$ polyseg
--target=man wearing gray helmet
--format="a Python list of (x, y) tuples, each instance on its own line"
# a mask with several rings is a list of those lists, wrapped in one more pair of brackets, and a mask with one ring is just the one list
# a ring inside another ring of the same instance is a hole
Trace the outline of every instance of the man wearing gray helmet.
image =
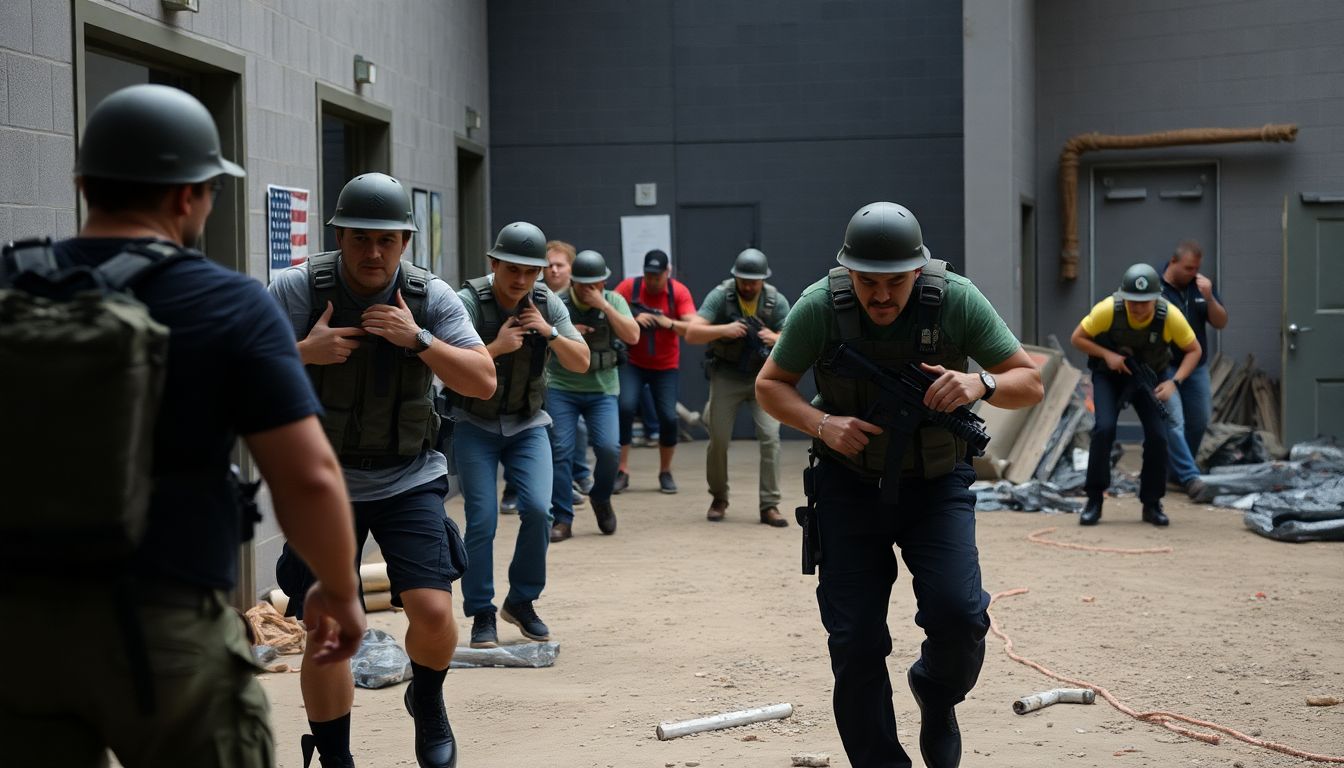
[(620, 453), (618, 405), (619, 380), (617, 368), (625, 354), (625, 346), (637, 342), (641, 332), (624, 298), (603, 286), (611, 273), (600, 253), (588, 249), (577, 254), (568, 275), (571, 283), (557, 294), (567, 309), (575, 328), (583, 335), (590, 352), (590, 365), (584, 373), (569, 372), (554, 357), (548, 365), (546, 405), (553, 420), (551, 432), (554, 472), (551, 511), (554, 518), (549, 539), (554, 543), (571, 538), (574, 518), (571, 470), (576, 463), (575, 456), (585, 450), (576, 427), (581, 417), (586, 424), (596, 457), (590, 499), (600, 532), (614, 534), (617, 522), (611, 499)]
[[(448, 488), (446, 458), (434, 448), (440, 420), (433, 407), (433, 377), (463, 395), (485, 395), (495, 388), (494, 366), (457, 296), (441, 279), (401, 258), (416, 231), (409, 192), (396, 178), (380, 173), (365, 173), (349, 181), (341, 191), (331, 221), (339, 248), (279, 274), (269, 289), (289, 317), (303, 361), (323, 406), (322, 424), (341, 461), (353, 505), (358, 546), (372, 533), (387, 563), (393, 604), (404, 608), (408, 621), (406, 647), (414, 674), (403, 701), (415, 721), (415, 754), (421, 768), (447, 768), (457, 764), (457, 746), (444, 706), (442, 687), (457, 638), (450, 588), (466, 567), (462, 538), (442, 508)], [(349, 668), (315, 666), (304, 659), (301, 684), (311, 734), (302, 739), (306, 766), (315, 747), (324, 768), (353, 765), (349, 745), (353, 682)], [(277, 582), (291, 598), (288, 610), (307, 621), (302, 595), (311, 576), (304, 562), (286, 547), (277, 565)]]
[[(910, 767), (911, 761), (898, 740), (886, 658), (893, 648), (885, 617), (897, 570), (894, 543), (909, 570), (918, 606), (915, 621), (927, 634), (919, 656), (906, 675), (921, 714), (920, 749), (927, 767), (956, 768), (962, 744), (953, 709), (974, 686), (984, 659), (989, 596), (983, 591), (974, 532), (974, 495), (967, 489), (975, 476), (964, 443), (949, 430), (926, 421), (912, 434), (894, 437), (863, 417), (880, 396), (876, 382), (842, 376), (826, 363), (842, 345), (893, 371), (916, 363), (932, 380), (922, 400), (928, 410), (948, 412), (982, 398), (1004, 409), (1026, 407), (1042, 400), (1040, 373), (991, 305), (969, 280), (953, 273), (946, 262), (931, 259), (915, 216), (903, 206), (881, 201), (861, 208), (849, 221), (836, 269), (803, 291), (756, 383), (758, 400), (779, 421), (813, 436), (813, 466), (803, 472), (809, 507), (798, 510), (805, 527), (805, 558), (819, 568), (817, 596), (835, 678), (833, 702), (838, 730), (852, 766)], [(814, 370), (819, 397), (811, 404), (796, 389), (807, 368)], [(886, 451), (903, 451), (900, 477), (885, 476)], [(979, 375), (966, 372), (969, 358), (987, 369)], [(891, 483), (899, 483), (899, 501), (888, 502)]]
[(758, 506), (761, 524), (787, 528), (788, 522), (779, 512), (779, 422), (763, 410), (755, 398), (754, 381), (778, 336), (789, 310), (788, 300), (773, 286), (764, 281), (772, 274), (765, 254), (756, 248), (748, 248), (737, 254), (730, 277), (709, 292), (685, 333), (688, 343), (709, 343), (706, 362), (710, 386), (704, 418), (709, 435), (706, 457), (706, 476), (712, 501), (705, 517), (712, 522), (723, 520), (729, 503), (728, 452), (739, 405), (750, 403), (760, 452)]
[[(41, 374), (56, 345), (18, 370), (6, 368), (0, 418), (22, 454), (0, 463), (5, 488), (5, 576), (0, 581), (0, 609), (13, 620), (26, 616), (43, 627), (42, 651), (69, 663), (14, 663), (0, 692), (0, 741), (6, 766), (104, 765), (109, 748), (123, 766), (273, 766), (274, 754), (267, 699), (256, 679), (243, 623), (227, 600), (237, 581), (239, 542), (252, 533), (229, 468), (239, 435), (268, 483), (274, 513), (293, 548), (311, 563), (317, 576), (307, 592), (313, 622), (308, 657), (314, 667), (345, 670), (365, 628), (352, 561), (355, 550), (350, 508), (339, 465), (316, 416), (320, 411), (284, 318), (256, 280), (223, 268), (190, 247), (200, 238), (219, 189), (234, 190), (227, 178), (244, 176), (243, 168), (223, 158), (215, 123), (204, 105), (185, 92), (161, 85), (139, 85), (116, 91), (93, 109), (82, 132), (75, 173), (88, 210), (78, 237), (57, 242), (48, 255), (67, 278), (96, 275), (129, 286), (167, 339), (162, 392), (152, 405), (158, 416), (146, 448), (117, 433), (127, 423), (126, 391), (151, 387), (153, 362), (138, 361), (134, 383), (117, 378), (112, 348), (98, 349), (92, 322), (75, 357), (100, 357), (98, 380), (71, 374), (81, 361), (62, 358), (64, 377)], [(47, 525), (25, 532), (15, 527), (90, 490), (81, 506), (110, 524), (88, 531)], [(127, 453), (147, 456), (148, 506), (103, 492), (102, 482), (128, 474)], [(32, 657), (31, 633), (0, 632), (0, 654), (15, 661)], [(19, 296), (0, 281), (0, 329), (7, 333), (25, 326), (7, 314)], [(117, 348), (134, 338), (127, 301), (117, 311)], [(125, 535), (124, 519), (144, 514), (141, 535)], [(105, 433), (116, 448), (89, 451)], [(43, 392), (23, 393), (26, 384), (42, 384)], [(65, 287), (99, 288), (63, 278)], [(25, 468), (24, 454), (39, 465)]]
[[(1095, 421), (1091, 434), (1085, 489), (1088, 501), (1079, 515), (1080, 525), (1096, 525), (1101, 518), (1103, 495), (1111, 481), (1111, 450), (1115, 440), (1118, 417), (1126, 402), (1132, 404), (1141, 421), (1144, 435), (1139, 494), (1142, 520), (1159, 527), (1170, 524), (1162, 506), (1168, 457), (1166, 418), (1161, 407), (1199, 364), (1202, 349), (1191, 326), (1179, 310), (1162, 297), (1162, 286), (1157, 270), (1146, 264), (1135, 264), (1125, 271), (1118, 291), (1097, 303), (1073, 331), (1071, 344), (1089, 356)], [(1172, 375), (1167, 377), (1172, 347), (1180, 349), (1184, 356)]]
[(533, 641), (548, 641), (551, 632), (533, 606), (546, 584), (546, 551), (549, 544), (553, 472), (551, 445), (546, 429), (552, 420), (543, 407), (546, 362), (552, 354), (564, 370), (579, 373), (589, 369), (589, 348), (571, 322), (563, 302), (538, 278), (547, 265), (545, 236), (539, 228), (527, 222), (515, 222), (502, 227), (489, 254), (491, 274), (468, 280), (459, 294), (476, 329), (485, 342), (497, 372), (497, 386), (486, 394), (454, 398), (455, 451), (467, 522), (466, 543), (470, 563), (463, 579), (463, 610), (473, 621), (470, 644), (477, 649), (498, 646), (494, 580), (493, 543), (498, 524), (497, 481), (500, 465), (518, 493), (519, 531), (508, 571), (509, 587), (498, 615)]

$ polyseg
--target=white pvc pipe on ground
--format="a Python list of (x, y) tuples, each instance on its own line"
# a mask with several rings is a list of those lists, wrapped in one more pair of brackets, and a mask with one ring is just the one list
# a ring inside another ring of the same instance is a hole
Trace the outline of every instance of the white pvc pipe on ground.
[(786, 718), (792, 715), (793, 708), (790, 702), (726, 713), (680, 722), (665, 722), (658, 725), (656, 731), (659, 740), (667, 740), (695, 733), (728, 728), (769, 720)]
[(1077, 689), (1061, 688), (1042, 692), (1020, 698), (1013, 703), (1013, 711), (1020, 715), (1035, 711), (1057, 703), (1068, 703), (1093, 704), (1095, 700), (1095, 691), (1088, 689)]

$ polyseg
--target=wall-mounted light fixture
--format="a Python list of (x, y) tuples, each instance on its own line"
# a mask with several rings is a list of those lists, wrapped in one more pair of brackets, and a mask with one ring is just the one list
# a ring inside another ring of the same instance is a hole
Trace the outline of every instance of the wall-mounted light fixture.
[(466, 109), (466, 121), (465, 121), (467, 136), (472, 137), (474, 132), (480, 130), (482, 126), (482, 119), (480, 114), (475, 110), (468, 106)]
[(356, 55), (354, 58), (354, 80), (357, 87), (361, 85), (373, 85), (376, 81), (376, 65), (372, 62), (362, 57), (362, 55)]
[(199, 4), (198, 0), (160, 0), (164, 9), (170, 11), (182, 11), (199, 12)]

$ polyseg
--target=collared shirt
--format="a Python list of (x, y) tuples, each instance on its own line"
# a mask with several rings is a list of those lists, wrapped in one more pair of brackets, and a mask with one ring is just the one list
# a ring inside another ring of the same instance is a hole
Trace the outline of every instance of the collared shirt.
[[(1201, 346), (1200, 366), (1206, 365), (1210, 354), (1210, 349), (1207, 340), (1208, 303), (1197, 287), (1197, 281), (1192, 279), (1184, 289), (1178, 288), (1167, 282), (1165, 278), (1166, 264), (1154, 266), (1161, 277), (1162, 294), (1172, 305), (1180, 310), (1187, 320)], [(1179, 360), (1181, 352), (1173, 346), (1173, 360)], [(1212, 292), (1216, 300), (1221, 304), (1221, 298), (1215, 285)]]

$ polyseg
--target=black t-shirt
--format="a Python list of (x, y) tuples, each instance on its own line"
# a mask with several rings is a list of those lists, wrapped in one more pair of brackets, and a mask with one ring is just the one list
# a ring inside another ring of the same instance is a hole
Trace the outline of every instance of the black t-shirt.
[[(261, 283), (202, 258), (177, 262), (147, 276), (136, 288), (136, 296), (149, 307), (152, 317), (170, 329), (168, 370), (156, 428), (154, 466), (155, 482), (146, 534), (138, 557), (137, 572), (153, 579), (227, 590), (236, 584), (240, 524), (227, 474), (236, 436), (275, 429), (321, 411), (299, 357), (291, 328)], [(55, 249), (60, 266), (97, 265), (120, 252), (127, 239), (74, 238), (57, 243)], [(76, 478), (80, 468), (70, 468)]]

